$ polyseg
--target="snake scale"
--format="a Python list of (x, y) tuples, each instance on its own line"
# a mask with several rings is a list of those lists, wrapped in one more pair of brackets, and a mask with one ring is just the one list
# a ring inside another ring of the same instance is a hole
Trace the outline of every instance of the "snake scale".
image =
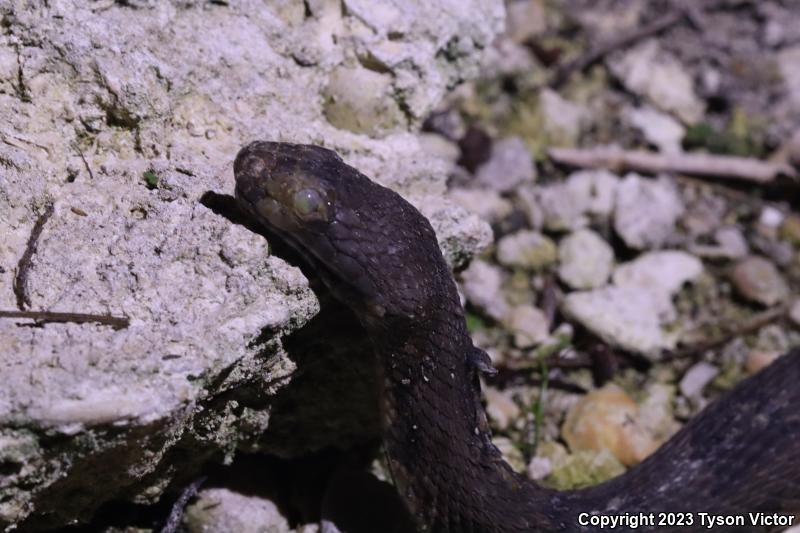
[[(256, 141), (243, 148), (235, 158), (236, 197), (240, 208), (302, 254), (337, 299), (352, 308), (368, 333), (379, 361), (384, 444), (391, 470), (401, 496), (422, 531), (470, 533), (627, 531), (650, 531), (682, 533), (709, 531), (707, 515), (747, 517), (747, 513), (800, 513), (800, 350), (793, 350), (710, 405), (648, 459), (615, 479), (583, 490), (560, 491), (544, 488), (511, 470), (492, 443), (480, 399), (479, 373), (492, 371), (487, 355), (472, 344), (452, 275), (443, 259), (433, 229), (425, 217), (398, 194), (377, 184), (346, 163), (333, 151), (318, 146)], [(586, 517), (629, 516), (640, 514), (680, 513), (680, 523), (634, 525), (620, 522), (602, 527)], [(714, 527), (714, 531), (760, 532), (770, 528), (749, 521), (742, 527)]]

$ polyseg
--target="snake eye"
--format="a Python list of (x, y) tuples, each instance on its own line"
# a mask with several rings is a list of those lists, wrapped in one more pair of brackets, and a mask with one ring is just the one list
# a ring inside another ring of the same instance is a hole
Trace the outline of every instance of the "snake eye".
[(307, 218), (321, 211), (324, 206), (324, 201), (320, 193), (313, 189), (302, 189), (294, 193), (293, 198), (293, 207), (295, 211), (300, 217)]

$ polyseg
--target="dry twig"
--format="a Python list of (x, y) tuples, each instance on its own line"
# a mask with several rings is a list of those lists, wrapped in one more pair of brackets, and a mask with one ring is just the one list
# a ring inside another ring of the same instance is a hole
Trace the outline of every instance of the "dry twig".
[(723, 326), (721, 332), (713, 337), (697, 343), (674, 350), (664, 355), (661, 361), (665, 361), (682, 358), (695, 356), (724, 344), (735, 338), (753, 333), (770, 324), (783, 318), (786, 314), (788, 310), (788, 305), (782, 304), (765, 310), (750, 317), (745, 321), (728, 326)]
[(663, 154), (637, 150), (624, 150), (615, 146), (603, 146), (589, 149), (555, 148), (548, 150), (549, 157), (557, 163), (582, 168), (605, 168), (618, 172), (627, 170), (655, 174), (663, 172), (686, 174), (704, 177), (728, 178), (759, 183), (769, 183), (781, 175), (796, 178), (796, 172), (788, 165), (767, 162), (752, 158), (696, 153), (685, 153)]
[(115, 329), (122, 329), (128, 327), (130, 322), (128, 317), (124, 316), (88, 314), (82, 313), (53, 312), (49, 311), (8, 311), (0, 310), (0, 318), (16, 318), (33, 320), (39, 323), (95, 323), (109, 326)]

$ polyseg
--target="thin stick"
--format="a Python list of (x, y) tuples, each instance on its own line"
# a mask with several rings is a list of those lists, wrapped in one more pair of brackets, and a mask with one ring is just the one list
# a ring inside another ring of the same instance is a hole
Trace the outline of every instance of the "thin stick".
[(24, 252), (18, 264), (17, 272), (13, 284), (13, 291), (16, 297), (17, 307), (23, 309), (31, 305), (30, 299), (27, 293), (27, 282), (29, 273), (31, 266), (31, 260), (36, 250), (38, 240), (43, 230), (45, 224), (53, 212), (53, 204), (48, 204), (44, 212), (36, 221), (30, 235)]
[(94, 175), (92, 170), (83, 152), (77, 144), (74, 145), (88, 173), (91, 180), (94, 180)]
[(788, 308), (788, 304), (782, 304), (756, 314), (744, 321), (730, 327), (726, 327), (722, 333), (710, 339), (666, 353), (659, 361), (662, 362), (696, 355), (724, 344), (734, 338), (756, 332), (763, 327), (780, 319), (787, 313)]
[(0, 318), (13, 318), (30, 319), (42, 323), (96, 323), (109, 326), (115, 329), (120, 329), (127, 328), (131, 322), (127, 316), (104, 315), (42, 311), (8, 311), (0, 310)]
[(549, 157), (557, 163), (582, 168), (605, 168), (618, 172), (629, 170), (654, 174), (663, 172), (670, 173), (679, 173), (705, 177), (728, 178), (764, 184), (772, 181), (782, 175), (796, 179), (797, 173), (788, 165), (767, 162), (751, 158), (695, 153), (662, 154), (638, 150), (626, 150), (613, 146), (604, 146), (590, 149), (552, 148), (548, 151)]

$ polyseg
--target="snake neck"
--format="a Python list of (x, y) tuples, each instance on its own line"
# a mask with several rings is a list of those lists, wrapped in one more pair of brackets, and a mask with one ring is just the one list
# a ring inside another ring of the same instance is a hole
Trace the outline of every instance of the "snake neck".
[(558, 531), (560, 526), (550, 500), (551, 492), (525, 480), (511, 469), (493, 444), (481, 404), (477, 371), (467, 355), (474, 349), (459, 307), (427, 316), (416, 324), (412, 335), (400, 328), (385, 327), (373, 333), (383, 382), (382, 403), (385, 448), (393, 476), (400, 492), (423, 531), (481, 532), (494, 531), (536, 531), (543, 526), (549, 531)]
[(556, 491), (544, 488), (512, 471), (492, 442), (481, 404), (477, 370), (467, 354), (474, 349), (459, 307), (442, 307), (418, 320), (412, 328), (386, 326), (371, 330), (382, 376), (382, 403), (385, 447), (391, 470), (401, 495), (423, 531), (476, 533), (559, 532), (590, 532), (597, 528), (580, 526), (578, 518), (581, 513), (612, 515), (647, 513), (693, 513), (696, 522), (673, 527), (617, 527), (614, 532), (692, 533), (706, 530), (699, 520), (699, 513), (783, 512), (800, 510), (800, 480), (785, 473), (796, 470), (796, 450), (800, 437), (800, 387), (800, 350), (786, 356), (766, 370), (744, 382), (722, 400), (711, 405), (643, 463), (611, 481), (579, 491)]

